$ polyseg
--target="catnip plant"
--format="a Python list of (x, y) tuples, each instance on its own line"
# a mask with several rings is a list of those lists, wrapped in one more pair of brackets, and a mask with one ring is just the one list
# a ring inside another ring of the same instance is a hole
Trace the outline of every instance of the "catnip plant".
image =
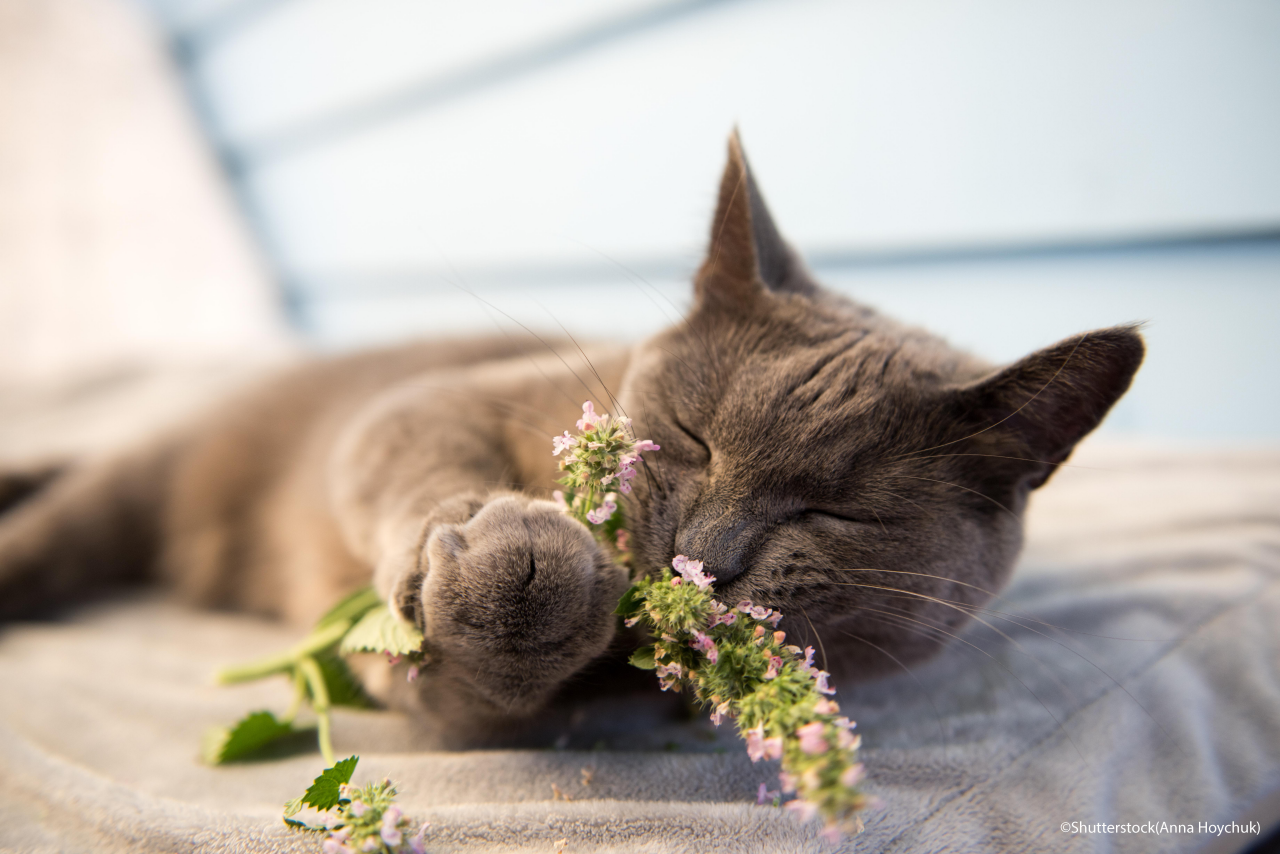
[[(775, 793), (762, 786), (757, 798), (760, 803), (794, 794), (785, 807), (805, 821), (821, 816), (825, 824), (823, 834), (833, 841), (864, 829), (858, 814), (870, 801), (858, 788), (865, 769), (856, 759), (861, 737), (833, 699), (828, 673), (814, 666), (814, 649), (786, 643), (786, 634), (777, 628), (784, 615), (745, 599), (730, 606), (716, 599), (702, 561), (678, 554), (659, 579), (642, 577), (624, 594), (616, 611), (629, 627), (642, 626), (657, 640), (633, 654), (631, 664), (656, 671), (662, 690), (689, 689), (716, 726), (733, 718), (752, 760), (781, 759), (780, 789)], [(561, 457), (563, 493), (555, 493), (569, 514), (583, 522), (625, 562), (627, 534), (616, 494), (606, 491), (612, 483), (627, 494), (642, 452), (661, 450), (654, 442), (634, 439), (630, 419), (597, 414), (588, 400), (575, 437), (566, 432), (553, 439), (553, 454)]]
[[(752, 761), (780, 760), (779, 790), (760, 785), (757, 802), (780, 804), (803, 820), (823, 819), (823, 836), (833, 842), (864, 829), (859, 814), (871, 801), (859, 788), (865, 769), (857, 760), (860, 738), (833, 698), (828, 673), (814, 666), (814, 649), (790, 644), (778, 626), (784, 615), (745, 599), (730, 605), (717, 599), (702, 561), (679, 554), (659, 578), (641, 577), (623, 594), (616, 611), (628, 628), (642, 627), (654, 641), (631, 656), (633, 666), (655, 671), (662, 690), (688, 690), (716, 726), (733, 719)], [(349, 782), (359, 757), (353, 756), (335, 763), (329, 733), (329, 712), (333, 705), (368, 705), (368, 701), (341, 656), (358, 652), (381, 652), (393, 663), (408, 659), (411, 682), (423, 664), (423, 634), (387, 607), (369, 587), (344, 599), (320, 620), (309, 637), (286, 652), (219, 672), (218, 682), (227, 684), (283, 674), (295, 684), (294, 702), (281, 719), (266, 711), (253, 712), (233, 727), (215, 729), (207, 735), (203, 756), (214, 765), (247, 756), (296, 731), (294, 721), (303, 703), (309, 702), (316, 716), (319, 749), (329, 765), (301, 797), (286, 804), (284, 821), (294, 828), (326, 832), (322, 847), (327, 854), (352, 854), (356, 851), (424, 854), (426, 825), (410, 838), (407, 820), (394, 804), (396, 789), (390, 779), (355, 789)], [(661, 450), (657, 443), (635, 439), (630, 419), (597, 412), (587, 400), (573, 436), (567, 431), (553, 438), (553, 455), (560, 457), (561, 489), (552, 494), (565, 512), (588, 528), (622, 566), (632, 567), (627, 532), (618, 493), (629, 494), (643, 453)], [(326, 816), (320, 824), (308, 824), (293, 817), (308, 806)]]

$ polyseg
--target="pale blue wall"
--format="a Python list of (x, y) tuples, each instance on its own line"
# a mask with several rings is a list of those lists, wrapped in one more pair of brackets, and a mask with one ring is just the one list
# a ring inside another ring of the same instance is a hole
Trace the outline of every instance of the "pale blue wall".
[(817, 0), (438, 2), (419, 0), (148, 0), (170, 34), (193, 95), (276, 269), (299, 324), (324, 346), (341, 347), (421, 333), (491, 328), (503, 318), (464, 287), (534, 327), (637, 336), (665, 322), (664, 312), (604, 258), (617, 258), (680, 306), (701, 245), (728, 128), (737, 123), (779, 222), (828, 282), (995, 359), (1008, 359), (1086, 327), (1147, 320), (1151, 357), (1133, 393), (1107, 425), (1110, 430), (1196, 440), (1280, 439), (1280, 351), (1273, 332), (1280, 317), (1280, 3), (1269, 0), (1153, 0), (1146, 2), (979, 0)]

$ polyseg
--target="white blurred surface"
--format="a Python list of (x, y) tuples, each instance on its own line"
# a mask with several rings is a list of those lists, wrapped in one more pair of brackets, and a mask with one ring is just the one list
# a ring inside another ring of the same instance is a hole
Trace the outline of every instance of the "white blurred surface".
[(286, 335), (272, 288), (192, 121), (158, 43), (134, 6), (122, 0), (0, 0), (0, 385), (30, 384), (161, 362), (217, 360), (282, 349)]

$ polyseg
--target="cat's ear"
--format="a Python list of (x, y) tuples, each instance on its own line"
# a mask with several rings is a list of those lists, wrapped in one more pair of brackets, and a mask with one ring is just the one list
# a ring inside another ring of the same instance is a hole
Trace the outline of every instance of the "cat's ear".
[(698, 300), (748, 301), (765, 289), (777, 292), (811, 293), (815, 288), (797, 255), (782, 238), (757, 186), (735, 129), (729, 140), (727, 162), (722, 176), (707, 257), (694, 282)]
[(1000, 443), (999, 451), (1038, 462), (1026, 479), (1029, 489), (1041, 486), (1070, 454), (1078, 442), (1094, 429), (1129, 387), (1146, 351), (1141, 337), (1134, 326), (1122, 326), (1081, 334), (1036, 352), (960, 391), (966, 422), (979, 430), (972, 435), (975, 441)]

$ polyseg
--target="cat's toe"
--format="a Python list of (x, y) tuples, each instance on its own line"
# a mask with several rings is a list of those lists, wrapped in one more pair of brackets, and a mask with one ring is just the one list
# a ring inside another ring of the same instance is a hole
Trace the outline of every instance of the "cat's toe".
[(443, 661), (467, 678), (477, 692), (499, 706), (514, 711), (536, 708), (562, 681), (605, 650), (614, 632), (613, 606), (626, 583), (625, 571), (615, 565), (582, 525), (564, 515), (556, 505), (519, 496), (505, 496), (491, 500), (468, 523), (442, 526), (433, 533), (427, 545), (429, 569), (422, 591), (424, 622), (433, 659)]

